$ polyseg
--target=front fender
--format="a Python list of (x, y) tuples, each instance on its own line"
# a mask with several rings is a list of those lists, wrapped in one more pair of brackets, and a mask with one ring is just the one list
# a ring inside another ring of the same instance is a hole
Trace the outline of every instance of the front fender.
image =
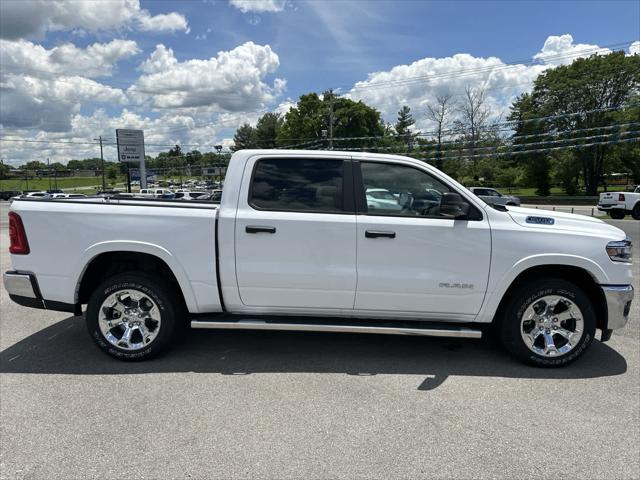
[(174, 275), (182, 291), (188, 310), (192, 312), (198, 312), (198, 308), (196, 298), (185, 271), (176, 258), (170, 251), (158, 245), (146, 242), (130, 241), (106, 241), (97, 243), (90, 246), (81, 254), (79, 259), (73, 270), (73, 274), (76, 279), (75, 298), (77, 304), (80, 285), (85, 272), (91, 261), (99, 255), (104, 253), (115, 252), (137, 252), (152, 255), (165, 262)]
[(539, 254), (522, 258), (504, 272), (498, 279), (490, 279), (489, 286), (494, 285), (493, 289), (487, 292), (487, 297), (481, 309), (476, 318), (476, 322), (486, 323), (490, 323), (493, 319), (500, 303), (505, 294), (516, 278), (525, 271), (533, 267), (555, 265), (577, 267), (583, 269), (592, 276), (596, 283), (601, 284), (605, 284), (610, 283), (608, 275), (600, 265), (588, 258), (575, 255), (563, 254)]

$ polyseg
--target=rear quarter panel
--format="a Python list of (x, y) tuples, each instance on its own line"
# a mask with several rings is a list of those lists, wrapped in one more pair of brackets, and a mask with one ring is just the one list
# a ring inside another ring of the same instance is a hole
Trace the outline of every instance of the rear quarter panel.
[(13, 269), (35, 272), (44, 299), (76, 304), (76, 292), (79, 280), (89, 262), (101, 253), (116, 251), (130, 251), (150, 254), (160, 258), (169, 266), (179, 283), (189, 310), (194, 313), (220, 311), (215, 264), (215, 221), (216, 209), (207, 206), (202, 208), (190, 206), (183, 208), (167, 205), (128, 205), (115, 202), (105, 203), (77, 201), (15, 201), (10, 209), (20, 215), (24, 224), (31, 252), (27, 255), (11, 255)]

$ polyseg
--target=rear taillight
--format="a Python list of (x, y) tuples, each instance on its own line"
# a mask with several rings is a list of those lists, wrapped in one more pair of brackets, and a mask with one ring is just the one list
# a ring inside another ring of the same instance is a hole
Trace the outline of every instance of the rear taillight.
[(14, 212), (9, 212), (9, 229), (10, 245), (9, 250), (11, 254), (29, 254), (30, 250), (22, 220), (18, 214)]
[(619, 194), (618, 197), (618, 201), (622, 202), (625, 201), (625, 195), (623, 194)]

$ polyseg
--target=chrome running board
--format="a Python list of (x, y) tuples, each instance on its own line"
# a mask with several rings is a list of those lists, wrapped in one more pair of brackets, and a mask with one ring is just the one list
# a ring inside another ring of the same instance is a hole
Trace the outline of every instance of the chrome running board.
[(454, 323), (450, 326), (439, 324), (433, 327), (425, 326), (416, 327), (408, 326), (406, 322), (397, 326), (389, 326), (389, 321), (383, 326), (377, 326), (368, 322), (364, 324), (298, 323), (287, 323), (279, 321), (249, 320), (226, 321), (195, 320), (191, 322), (191, 328), (206, 329), (251, 330), (292, 331), (325, 332), (382, 334), (403, 335), (410, 335), (440, 337), (472, 338), (477, 339), (482, 338), (482, 330), (463, 327), (457, 327)]

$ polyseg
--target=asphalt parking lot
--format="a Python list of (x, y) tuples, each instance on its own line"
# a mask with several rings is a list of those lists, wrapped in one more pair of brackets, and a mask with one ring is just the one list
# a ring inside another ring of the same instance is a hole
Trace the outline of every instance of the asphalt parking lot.
[[(23, 308), (11, 302), (3, 288), (0, 292), (0, 478), (538, 478), (640, 478), (640, 360), (639, 301), (634, 303), (631, 323), (605, 344), (597, 341), (580, 361), (564, 369), (544, 370), (517, 364), (488, 341), (366, 335), (195, 331), (169, 354), (154, 361), (134, 364), (118, 362), (104, 355), (91, 343), (80, 316)], [(0, 265), (3, 271), (9, 268), (6, 202), (0, 204)], [(640, 221), (612, 221), (634, 238), (636, 259), (640, 259)], [(636, 291), (640, 274), (636, 260)]]

